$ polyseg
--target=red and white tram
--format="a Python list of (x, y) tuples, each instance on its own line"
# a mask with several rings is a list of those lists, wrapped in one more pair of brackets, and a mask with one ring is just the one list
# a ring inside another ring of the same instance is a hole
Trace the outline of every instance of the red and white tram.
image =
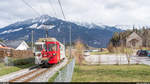
[(58, 63), (65, 58), (65, 47), (62, 43), (58, 41), (54, 38), (41, 38), (37, 41), (39, 42), (35, 42), (34, 53), (36, 58), (36, 62), (34, 63), (39, 64), (56, 64)]

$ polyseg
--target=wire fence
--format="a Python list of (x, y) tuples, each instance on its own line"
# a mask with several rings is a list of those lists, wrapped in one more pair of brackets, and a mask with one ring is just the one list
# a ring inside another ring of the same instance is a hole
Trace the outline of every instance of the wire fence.
[(65, 65), (65, 68), (60, 71), (59, 70), (59, 74), (56, 78), (54, 82), (71, 82), (73, 73), (74, 72), (75, 60), (74, 58), (69, 64), (68, 63), (66, 67)]
[(33, 64), (34, 60), (33, 53), (31, 50), (19, 50), (5, 49), (0, 49), (0, 69), (11, 66), (18, 66), (16, 67), (28, 64), (32, 64), (31, 63)]
[[(34, 61), (35, 61), (34, 57), (31, 58), (24, 58), (24, 59), (21, 59), (21, 58), (19, 59), (19, 58), (16, 59), (16, 58), (13, 58), (13, 57), (8, 57), (8, 56), (5, 56), (4, 58), (0, 58), (0, 69), (2, 69), (2, 68), (11, 67), (11, 66), (20, 67), (21, 68), (20, 66), (23, 66), (23, 65), (31, 65), (34, 64)], [(22, 68), (23, 68), (23, 67)]]

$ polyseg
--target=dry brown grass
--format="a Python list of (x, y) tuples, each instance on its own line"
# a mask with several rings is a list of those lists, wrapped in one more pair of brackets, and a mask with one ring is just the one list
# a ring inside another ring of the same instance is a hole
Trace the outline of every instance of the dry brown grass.
[(146, 65), (119, 65), (120, 66), (116, 65), (88, 65), (80, 66), (76, 65), (74, 71), (73, 75), (72, 82), (150, 82), (150, 67)]
[(83, 52), (85, 49), (85, 47), (81, 40), (77, 40), (75, 44), (75, 55), (76, 63), (80, 65), (81, 65), (84, 59), (83, 56), (84, 52)]

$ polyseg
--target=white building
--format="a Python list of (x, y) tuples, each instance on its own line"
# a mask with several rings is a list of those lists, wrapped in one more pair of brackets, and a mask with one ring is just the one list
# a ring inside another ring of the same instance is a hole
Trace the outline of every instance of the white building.
[(129, 47), (141, 47), (142, 45), (142, 39), (139, 35), (134, 32), (130, 34), (126, 39), (126, 46)]
[(13, 40), (9, 41), (5, 42), (5, 44), (8, 46), (6, 47), (10, 47), (16, 50), (27, 50), (29, 47), (25, 41), (21, 40)]

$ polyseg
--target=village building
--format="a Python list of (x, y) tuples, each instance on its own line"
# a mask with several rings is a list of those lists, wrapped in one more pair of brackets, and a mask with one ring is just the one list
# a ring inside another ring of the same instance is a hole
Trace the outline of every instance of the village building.
[(25, 41), (21, 40), (9, 40), (11, 41), (7, 41), (5, 42), (6, 46), (12, 48), (16, 50), (27, 50), (29, 47)]
[(5, 43), (1, 42), (0, 43), (0, 50), (8, 49), (12, 49), (8, 47), (7, 47)]
[(0, 47), (6, 47), (6, 45), (2, 42), (0, 42)]
[(140, 47), (143, 45), (142, 38), (136, 33), (134, 32), (130, 34), (126, 39), (126, 45), (127, 47), (131, 47), (135, 48)]

